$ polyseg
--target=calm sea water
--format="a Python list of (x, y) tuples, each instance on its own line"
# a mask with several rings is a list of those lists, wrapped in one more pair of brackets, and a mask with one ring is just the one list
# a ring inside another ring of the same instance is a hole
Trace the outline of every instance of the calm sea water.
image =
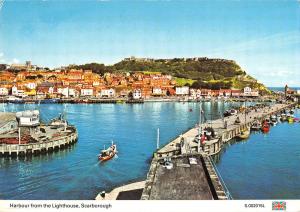
[[(0, 158), (0, 199), (93, 199), (101, 190), (109, 190), (117, 186), (131, 182), (144, 179), (148, 171), (152, 155), (156, 147), (156, 130), (160, 127), (161, 145), (165, 144), (182, 132), (193, 126), (198, 122), (199, 112), (199, 103), (147, 103), (134, 105), (122, 104), (87, 104), (83, 105), (69, 104), (65, 106), (57, 104), (40, 105), (43, 120), (49, 120), (57, 115), (65, 109), (69, 122), (77, 126), (79, 134), (79, 142), (69, 149), (46, 155), (29, 158), (22, 160), (6, 158)], [(219, 161), (217, 165), (230, 191), (235, 199), (282, 198), (300, 198), (300, 174), (299, 170), (300, 154), (299, 130), (300, 124), (281, 124), (273, 128), (269, 134), (252, 134), (250, 139), (246, 142), (234, 143), (226, 148), (219, 156)], [(218, 119), (224, 110), (239, 103), (203, 103), (206, 119)], [(112, 139), (118, 146), (118, 157), (105, 163), (98, 163), (97, 155), (104, 145), (109, 146)], [(9, 111), (17, 111), (36, 108), (36, 105), (17, 105), (9, 104), (4, 107)], [(300, 116), (299, 111), (296, 116)]]
[[(280, 91), (284, 92), (285, 88), (286, 87), (268, 87), (270, 90), (275, 91)], [(300, 90), (300, 88), (298, 87), (291, 87), (291, 89), (296, 90)]]
[[(300, 123), (296, 123), (290, 124), (285, 122), (271, 128), (269, 134), (256, 133), (252, 133), (248, 140), (241, 142), (237, 142), (233, 141), (216, 157), (217, 165), (219, 171), (234, 199), (300, 199)], [(300, 118), (300, 111), (298, 110), (295, 115)]]
[[(24, 160), (0, 158), (0, 199), (93, 199), (102, 190), (108, 190), (116, 186), (145, 178), (149, 168), (152, 155), (156, 147), (156, 130), (160, 127), (161, 144), (165, 144), (189, 128), (193, 127), (199, 121), (199, 103), (146, 103), (133, 105), (123, 104), (70, 104), (65, 106), (58, 104), (41, 104), (40, 108), (43, 120), (49, 120), (55, 117), (65, 109), (69, 122), (78, 128), (79, 140), (77, 144), (69, 149), (47, 155), (29, 158)], [(104, 145), (109, 146), (112, 139), (118, 146), (118, 157), (103, 164), (98, 163), (97, 155)], [(203, 103), (207, 119), (219, 117), (219, 113), (230, 107), (231, 103)], [(6, 111), (17, 111), (36, 108), (36, 105), (16, 105), (10, 104), (5, 106)]]

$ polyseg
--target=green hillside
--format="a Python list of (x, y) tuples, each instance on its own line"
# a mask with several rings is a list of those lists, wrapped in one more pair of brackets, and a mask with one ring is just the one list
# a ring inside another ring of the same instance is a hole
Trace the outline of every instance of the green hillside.
[(103, 74), (106, 72), (150, 72), (160, 72), (164, 74), (168, 74), (173, 76), (177, 82), (178, 85), (189, 85), (195, 88), (209, 88), (213, 89), (226, 88), (232, 88), (241, 89), (247, 86), (258, 89), (261, 91), (269, 92), (267, 88), (252, 77), (246, 74), (236, 62), (231, 60), (220, 59), (198, 58), (182, 59), (184, 58), (164, 59), (144, 59), (132, 58), (130, 59), (125, 59), (111, 66), (106, 66), (102, 64), (94, 63), (76, 66), (74, 68), (92, 69), (95, 73)]

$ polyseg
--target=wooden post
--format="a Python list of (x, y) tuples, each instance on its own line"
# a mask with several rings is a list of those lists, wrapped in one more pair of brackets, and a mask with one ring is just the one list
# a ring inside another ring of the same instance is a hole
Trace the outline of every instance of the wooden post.
[(19, 145), (21, 144), (21, 137), (20, 126), (18, 129), (18, 133)]

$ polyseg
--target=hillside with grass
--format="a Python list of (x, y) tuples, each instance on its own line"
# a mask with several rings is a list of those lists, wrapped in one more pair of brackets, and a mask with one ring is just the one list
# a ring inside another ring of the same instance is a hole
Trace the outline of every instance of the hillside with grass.
[(172, 75), (179, 86), (188, 85), (194, 88), (204, 88), (217, 89), (221, 88), (228, 89), (228, 88), (235, 89), (242, 89), (247, 86), (258, 89), (263, 92), (269, 93), (269, 91), (265, 86), (252, 77), (247, 74), (235, 61), (231, 60), (220, 59), (198, 58), (182, 59), (184, 58), (175, 58), (173, 59), (131, 59), (123, 60), (111, 66), (106, 66), (103, 64), (94, 63), (76, 66), (75, 68), (90, 69), (97, 73), (102, 74), (106, 72), (131, 72), (129, 73), (138, 72), (150, 73), (153, 72), (159, 72), (165, 74)]

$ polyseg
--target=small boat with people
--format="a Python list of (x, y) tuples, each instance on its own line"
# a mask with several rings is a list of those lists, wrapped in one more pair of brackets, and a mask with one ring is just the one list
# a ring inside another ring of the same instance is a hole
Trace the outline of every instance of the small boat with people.
[(111, 159), (115, 156), (117, 152), (117, 147), (115, 143), (114, 145), (112, 141), (112, 145), (108, 148), (106, 149), (104, 148), (98, 156), (98, 159), (102, 162), (107, 161)]

